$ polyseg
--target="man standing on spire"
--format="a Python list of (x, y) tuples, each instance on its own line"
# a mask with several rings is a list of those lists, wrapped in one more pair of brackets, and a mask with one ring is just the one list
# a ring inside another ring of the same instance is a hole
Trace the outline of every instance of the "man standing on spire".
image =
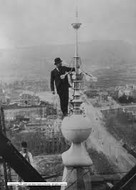
[(58, 57), (59, 58), (55, 58), (54, 63), (54, 64), (56, 67), (55, 69), (51, 71), (50, 85), (52, 93), (55, 94), (55, 90), (54, 83), (55, 82), (56, 89), (57, 93), (59, 96), (60, 100), (60, 104), (61, 110), (63, 114), (63, 116), (67, 116), (68, 112), (68, 108), (69, 92), (69, 88), (70, 86), (68, 80), (68, 76), (67, 76), (69, 72), (75, 71), (75, 68), (68, 67), (64, 66), (62, 66), (62, 60)]

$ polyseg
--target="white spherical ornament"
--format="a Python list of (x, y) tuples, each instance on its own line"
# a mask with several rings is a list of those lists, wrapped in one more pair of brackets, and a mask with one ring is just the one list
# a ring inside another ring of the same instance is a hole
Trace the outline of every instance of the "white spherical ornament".
[(91, 132), (91, 124), (90, 120), (86, 117), (85, 117), (82, 115), (72, 115), (72, 116), (64, 118), (63, 122), (62, 123), (61, 129), (63, 134), (66, 139), (74, 143), (79, 143), (85, 141), (89, 136)]

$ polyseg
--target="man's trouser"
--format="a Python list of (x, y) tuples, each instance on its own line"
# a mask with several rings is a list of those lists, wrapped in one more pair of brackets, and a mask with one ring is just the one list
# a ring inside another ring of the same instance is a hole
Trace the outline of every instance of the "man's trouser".
[(60, 104), (61, 110), (64, 116), (65, 115), (68, 113), (68, 107), (69, 93), (69, 88), (64, 87), (63, 89), (62, 87), (62, 89), (58, 91), (59, 99), (60, 97)]

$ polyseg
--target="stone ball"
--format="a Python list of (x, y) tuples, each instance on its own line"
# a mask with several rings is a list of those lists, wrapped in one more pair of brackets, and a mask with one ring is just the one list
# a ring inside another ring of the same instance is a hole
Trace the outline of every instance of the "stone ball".
[(74, 143), (79, 143), (85, 141), (89, 136), (91, 132), (91, 121), (86, 117), (82, 115), (72, 115), (69, 117), (65, 117), (62, 122), (61, 129), (63, 136), (68, 140)]

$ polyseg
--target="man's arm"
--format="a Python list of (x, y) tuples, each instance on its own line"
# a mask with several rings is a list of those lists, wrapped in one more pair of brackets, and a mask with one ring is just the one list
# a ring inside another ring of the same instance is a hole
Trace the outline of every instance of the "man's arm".
[(65, 68), (66, 72), (70, 72), (71, 70), (71, 72), (76, 70), (75, 69), (74, 67), (66, 67), (65, 65)]
[(55, 91), (54, 86), (54, 82), (55, 78), (54, 80), (53, 70), (51, 73), (50, 80), (50, 87), (52, 92), (54, 93)]

